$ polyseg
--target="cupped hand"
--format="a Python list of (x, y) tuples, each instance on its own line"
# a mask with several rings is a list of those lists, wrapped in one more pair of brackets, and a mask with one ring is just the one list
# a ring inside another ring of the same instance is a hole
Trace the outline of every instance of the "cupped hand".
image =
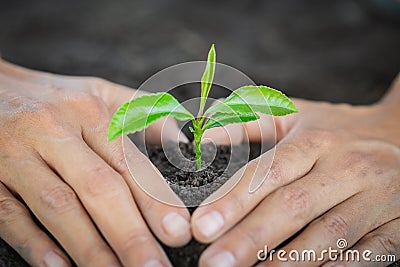
[[(384, 266), (389, 263), (372, 261), (376, 255), (395, 255), (398, 260), (400, 253), (400, 104), (400, 78), (391, 91), (391, 95), (382, 102), (371, 106), (356, 106), (299, 100), (295, 100), (299, 113), (284, 117), (275, 118), (278, 142), (275, 150), (270, 150), (248, 164), (238, 183), (227, 195), (211, 204), (198, 208), (192, 216), (192, 228), (194, 237), (204, 243), (213, 242), (201, 256), (200, 266), (248, 266), (257, 262), (257, 254), (267, 246), (269, 250), (279, 247), (286, 252), (287, 262), (279, 261), (275, 255), (259, 266), (318, 266), (324, 263), (328, 266), (336, 266), (340, 260), (329, 262), (328, 254), (320, 254), (323, 250), (338, 249), (337, 244), (338, 239), (346, 239), (347, 245), (343, 250), (352, 249), (360, 251), (371, 250), (370, 262), (339, 262), (344, 266)], [(210, 130), (205, 136), (221, 143), (239, 143), (243, 137), (248, 136), (251, 141), (269, 140), (274, 129), (270, 119), (265, 118), (260, 121)], [(314, 250), (318, 258), (323, 255), (323, 259), (314, 261), (291, 261), (287, 253), (295, 249), (301, 254), (303, 250)], [(291, 237), (290, 241), (283, 243)]]
[[(125, 158), (125, 154), (131, 168), (137, 169), (136, 174), (144, 176), (172, 200), (181, 205), (178, 199), (165, 182), (160, 174), (150, 162), (127, 138), (122, 149), (122, 139), (107, 143), (108, 125), (112, 115), (119, 105), (132, 98), (134, 90), (97, 78), (64, 76), (28, 70), (0, 60), (0, 236), (33, 266), (69, 266), (70, 262), (65, 252), (80, 266), (171, 266), (151, 231), (162, 241), (171, 246), (184, 245), (191, 237), (188, 210), (165, 204), (154, 199), (141, 190), (130, 175)], [(177, 138), (178, 131), (175, 122), (171, 121), (165, 129), (165, 138)], [(150, 136), (159, 141), (161, 128), (156, 125), (150, 128)], [(31, 216), (36, 217), (55, 239), (57, 243), (36, 225)]]

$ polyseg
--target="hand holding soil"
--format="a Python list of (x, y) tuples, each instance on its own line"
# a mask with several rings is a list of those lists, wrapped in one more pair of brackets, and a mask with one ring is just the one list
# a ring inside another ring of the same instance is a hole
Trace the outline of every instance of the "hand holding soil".
[[(136, 174), (155, 184), (151, 186), (169, 197), (170, 202), (183, 205), (148, 159), (126, 138), (123, 152), (121, 139), (107, 143), (107, 131), (111, 116), (120, 105), (132, 97), (132, 90), (97, 78), (62, 76), (28, 70), (0, 61), (0, 107), (2, 111), (0, 117), (0, 234), (30, 265), (70, 266), (70, 262), (64, 251), (80, 266), (160, 266), (170, 266), (168, 259), (152, 233), (163, 243), (172, 247), (186, 244), (191, 239), (189, 211), (158, 202), (143, 192), (133, 180), (126, 166), (124, 151)], [(283, 247), (284, 251), (313, 249), (318, 253), (329, 246), (334, 248), (339, 237), (346, 239), (349, 247), (361, 251), (369, 248), (375, 254), (400, 254), (399, 174), (400, 158), (399, 146), (400, 84), (399, 78), (383, 101), (371, 106), (355, 106), (295, 100), (300, 113), (274, 119), (278, 138), (277, 146), (249, 163), (240, 181), (228, 195), (209, 205), (198, 208), (191, 219), (193, 235), (199, 241), (211, 244), (201, 257), (200, 266), (246, 266), (256, 263), (257, 252), (266, 246), (273, 248), (290, 238)], [(223, 128), (213, 128), (205, 132), (203, 138), (211, 138), (219, 144), (239, 144), (247, 134), (251, 142), (270, 141), (274, 126), (266, 115), (261, 115), (261, 120), (244, 124), (229, 125)], [(158, 144), (163, 139), (176, 141), (180, 136), (174, 120), (164, 119), (148, 127), (147, 141)], [(302, 262), (307, 267), (321, 262)], [(34, 218), (38, 219), (45, 229), (39, 227)], [(275, 259), (270, 265), (280, 265)], [(264, 163), (273, 161), (272, 167)]]
[[(132, 98), (133, 90), (96, 78), (63, 76), (29, 70), (0, 61), (0, 231), (0, 236), (18, 252), (30, 264), (36, 266), (67, 266), (71, 264), (61, 248), (56, 244), (55, 239), (78, 266), (170, 266), (169, 261), (151, 231), (163, 242), (170, 246), (183, 245), (191, 239), (188, 210), (160, 203), (147, 195), (134, 183), (127, 168), (120, 138), (111, 143), (107, 143), (107, 132), (112, 113), (124, 102)], [(126, 138), (124, 151), (135, 168), (173, 201), (182, 204), (149, 160)], [(177, 140), (179, 132), (175, 121), (167, 119), (168, 125), (164, 130), (163, 138)], [(161, 121), (148, 129), (153, 142), (160, 141), (160, 126), (166, 121)], [(53, 236), (54, 240), (38, 227), (28, 209)]]
[[(308, 101), (299, 99), (294, 101), (299, 110), (298, 114), (275, 118), (278, 140), (276, 151), (270, 150), (248, 164), (244, 174), (237, 186), (225, 197), (209, 205), (198, 208), (192, 216), (192, 229), (194, 237), (203, 242), (212, 243), (201, 256), (200, 266), (246, 266), (256, 263), (258, 251), (267, 245), (271, 250), (297, 233), (299, 234), (287, 242), (282, 249), (286, 251), (294, 250), (313, 249), (317, 254), (329, 247), (336, 248), (337, 239), (344, 238), (348, 243), (347, 247), (362, 251), (369, 248), (374, 255), (385, 254), (400, 255), (400, 143), (399, 139), (400, 133), (400, 75), (392, 86), (389, 92), (379, 103), (369, 106), (355, 106)], [(231, 143), (240, 143), (246, 134), (252, 142), (269, 141), (272, 127), (269, 120), (262, 119), (258, 122), (251, 122), (244, 125), (231, 125), (225, 128), (208, 129), (203, 138), (210, 138), (221, 144)], [(318, 266), (322, 262), (291, 262), (292, 266)], [(268, 266), (279, 266), (286, 263), (276, 261), (268, 262)], [(363, 262), (362, 266), (377, 266), (377, 262)], [(270, 170), (266, 163), (274, 159)], [(266, 261), (258, 266), (267, 266)]]

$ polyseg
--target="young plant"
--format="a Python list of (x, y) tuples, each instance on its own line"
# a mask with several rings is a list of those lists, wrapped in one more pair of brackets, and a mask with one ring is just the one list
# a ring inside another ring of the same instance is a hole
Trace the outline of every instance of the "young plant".
[(201, 80), (201, 94), (199, 110), (196, 117), (180, 104), (171, 94), (164, 92), (157, 93), (141, 96), (123, 104), (114, 115), (111, 122), (108, 133), (108, 141), (111, 141), (122, 135), (134, 133), (143, 130), (162, 117), (171, 116), (180, 121), (184, 121), (191, 120), (193, 127), (189, 128), (194, 136), (197, 169), (201, 169), (202, 164), (201, 157), (201, 141), (203, 133), (208, 129), (215, 127), (219, 127), (235, 123), (243, 123), (259, 119), (258, 113), (268, 114), (275, 116), (281, 116), (297, 112), (297, 109), (290, 99), (279, 91), (266, 86), (256, 86), (250, 85), (241, 87), (232, 92), (225, 100), (215, 105), (204, 111), (205, 106), (212, 84), (214, 78), (216, 63), (216, 54), (214, 45), (212, 45), (208, 55), (206, 67)]

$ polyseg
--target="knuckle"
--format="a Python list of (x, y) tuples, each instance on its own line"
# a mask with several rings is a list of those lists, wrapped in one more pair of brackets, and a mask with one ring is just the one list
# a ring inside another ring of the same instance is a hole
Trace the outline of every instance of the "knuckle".
[(128, 171), (129, 172), (124, 151), (120, 143), (116, 142), (116, 143), (111, 144), (111, 153), (116, 156), (114, 156), (111, 161), (113, 161), (111, 163), (115, 170), (122, 175), (127, 175)]
[[(271, 165), (269, 161), (264, 162), (263, 158), (259, 156), (259, 158), (254, 159), (247, 163), (244, 175), (245, 179), (251, 183), (256, 177), (265, 177), (270, 174), (271, 170), (270, 165)], [(267, 180), (268, 179), (263, 179), (263, 185)]]
[(16, 132), (21, 134), (38, 130), (45, 129), (52, 132), (53, 136), (59, 136), (64, 137), (66, 134), (62, 121), (63, 117), (56, 106), (48, 102), (34, 100), (26, 97), (21, 97), (13, 101), (18, 103), (11, 104), (11, 107), (5, 116), (5, 117), (1, 118), (3, 127), (8, 131)]
[(334, 215), (332, 215), (326, 216), (321, 219), (321, 222), (326, 229), (335, 239), (342, 238), (348, 236), (350, 227), (349, 224), (346, 219), (342, 216), (338, 214)]
[(281, 160), (279, 159), (274, 159), (274, 161), (273, 161), (270, 169), (268, 175), (268, 179), (275, 185), (280, 185), (284, 184), (284, 180)]
[(365, 177), (372, 173), (379, 174), (382, 167), (380, 163), (381, 159), (376, 153), (372, 152), (367, 152), (359, 150), (353, 150), (346, 153), (343, 158), (343, 162), (342, 167), (345, 172), (355, 173), (359, 177)]
[(110, 86), (110, 82), (107, 80), (99, 77), (95, 77), (89, 76), (90, 77), (86, 77), (82, 78), (84, 85), (90, 92), (97, 92), (97, 93), (102, 91)]
[(277, 191), (278, 200), (282, 207), (288, 211), (290, 215), (295, 218), (299, 217), (302, 218), (306, 218), (309, 212), (310, 200), (310, 194), (303, 189), (296, 187), (283, 187)]
[(97, 244), (92, 244), (91, 246), (83, 248), (81, 248), (81, 254), (83, 259), (84, 259), (82, 263), (78, 262), (77, 261), (77, 265), (72, 265), (75, 266), (104, 266), (105, 262), (110, 260), (111, 253), (110, 249), (106, 244), (102, 243), (95, 243)]
[(288, 142), (280, 144), (279, 148), (277, 148), (277, 156), (282, 157), (282, 158), (286, 156), (293, 155), (298, 155), (298, 154), (303, 152), (303, 151), (300, 146), (297, 142)]
[(103, 110), (103, 103), (101, 99), (99, 97), (89, 93), (83, 92), (85, 93), (81, 93), (79, 98), (80, 102), (84, 104), (88, 107), (97, 111), (99, 111)]
[(151, 234), (145, 231), (137, 231), (139, 232), (135, 232), (128, 235), (124, 242), (121, 243), (121, 249), (126, 253), (131, 253), (131, 251), (135, 251), (139, 247), (143, 248), (151, 246), (153, 246), (155, 241)]
[(257, 171), (258, 175), (265, 176), (269, 172), (271, 165), (270, 161), (267, 155), (266, 160), (263, 155), (253, 160), (254, 161), (256, 162), (257, 166)]
[(268, 174), (268, 178), (271, 182), (277, 186), (282, 185), (288, 183), (291, 176), (284, 174), (289, 171), (285, 171), (285, 167), (287, 168), (291, 161), (291, 159), (295, 160), (298, 158), (303, 156), (305, 152), (298, 144), (290, 143), (282, 143), (278, 148), (275, 155)]
[(26, 215), (26, 211), (25, 210), (17, 200), (9, 197), (5, 197), (0, 199), (0, 225), (9, 223), (16, 220), (17, 219), (22, 215)]
[(91, 107), (97, 107), (99, 103), (101, 103), (102, 102), (100, 98), (99, 97), (89, 93), (82, 93), (80, 97), (81, 103), (82, 101), (85, 105), (86, 104)]
[(242, 227), (237, 227), (235, 230), (235, 236), (239, 237), (238, 241), (239, 240), (243, 240), (247, 247), (248, 247), (252, 250), (258, 250), (260, 246), (264, 240), (265, 236), (263, 233), (263, 227), (257, 227), (253, 229), (249, 229)]
[(146, 198), (140, 201), (140, 206), (142, 211), (157, 210), (156, 208), (155, 210), (155, 206), (157, 202), (151, 197), (146, 197)]
[(68, 96), (69, 102), (74, 104), (74, 106), (83, 107), (84, 107), (87, 112), (92, 115), (103, 116), (107, 115), (107, 111), (106, 106), (104, 102), (100, 97), (89, 92), (83, 91), (78, 91), (72, 93)]
[(90, 85), (98, 87), (104, 86), (109, 82), (106, 79), (98, 77), (89, 76), (84, 78), (89, 85), (90, 83)]
[(95, 166), (90, 168), (87, 172), (87, 177), (85, 183), (85, 190), (89, 197), (95, 198), (100, 197), (114, 197), (124, 192), (126, 185), (122, 179), (122, 177), (120, 177), (106, 167), (102, 166)]
[(118, 172), (119, 173), (122, 175), (127, 175), (128, 171), (129, 173), (127, 166), (125, 156), (124, 157), (123, 153), (118, 153), (114, 160), (113, 165)]
[(254, 174), (257, 169), (259, 164), (258, 160), (254, 159), (256, 160), (251, 160), (246, 166), (246, 171), (251, 174)]
[(271, 164), (266, 159), (264, 162), (264, 157), (261, 156), (257, 158), (252, 160), (247, 164), (246, 169), (246, 174), (247, 174), (249, 178), (251, 178), (255, 176), (266, 176), (270, 170), (270, 166)]
[(229, 205), (229, 208), (223, 209), (221, 211), (222, 214), (226, 213), (227, 215), (228, 211), (233, 211), (234, 214), (243, 214), (241, 213), (247, 210), (247, 208), (245, 203), (246, 202), (241, 199), (241, 195), (237, 193), (233, 193), (229, 198), (229, 201), (226, 202), (227, 205)]
[(376, 242), (377, 250), (389, 255), (399, 253), (400, 249), (400, 242), (393, 237), (383, 233), (378, 233), (376, 234), (372, 234), (370, 237)]
[(328, 130), (315, 128), (311, 128), (303, 131), (299, 134), (297, 140), (296, 138), (296, 143), (297, 145), (307, 149), (317, 149), (329, 145), (337, 139), (338, 137), (336, 132)]
[(57, 113), (55, 106), (49, 103), (41, 101), (36, 101), (30, 100), (25, 103), (21, 104), (21, 106), (15, 110), (17, 120), (24, 120), (33, 121), (38, 124), (47, 126), (55, 124), (57, 121), (56, 115)]
[(48, 187), (44, 189), (41, 193), (40, 198), (43, 205), (45, 209), (50, 211), (53, 213), (62, 213), (77, 207), (79, 202), (78, 203), (77, 197), (75, 193), (72, 189), (65, 185), (55, 185), (57, 186)]
[(375, 175), (379, 175), (383, 174), (385, 170), (389, 170), (393, 166), (400, 164), (400, 149), (395, 145), (382, 141), (363, 141), (355, 144), (347, 150), (342, 158), (341, 164), (347, 169), (350, 170), (354, 169), (359, 171), (364, 172), (364, 176), (369, 173)]
[(34, 121), (37, 121), (37, 125), (39, 125), (44, 128), (49, 129), (54, 137), (64, 137), (69, 135), (69, 134), (63, 125), (62, 121), (62, 115), (61, 117), (55, 107), (51, 106), (47, 106), (49, 107), (43, 107), (37, 114), (37, 119)]

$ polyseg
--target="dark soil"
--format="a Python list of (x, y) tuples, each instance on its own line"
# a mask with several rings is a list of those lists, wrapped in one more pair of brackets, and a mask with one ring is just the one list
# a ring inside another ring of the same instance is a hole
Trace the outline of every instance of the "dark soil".
[[(203, 169), (197, 172), (196, 168), (193, 144), (185, 144), (167, 143), (164, 148), (157, 146), (148, 146), (147, 153), (153, 163), (161, 172), (173, 190), (183, 201), (186, 206), (191, 208), (192, 211), (208, 196), (219, 188), (223, 184), (241, 167), (248, 161), (249, 155), (249, 150), (244, 146), (228, 146), (216, 147), (211, 144), (206, 144), (202, 145), (202, 149)], [(180, 150), (184, 159), (189, 159), (186, 162), (178, 155)], [(168, 151), (168, 159), (163, 151)]]
[[(173, 190), (183, 201), (188, 206), (190, 213), (207, 197), (219, 188), (223, 184), (238, 170), (248, 161), (249, 156), (254, 157), (254, 148), (251, 155), (249, 155), (249, 150), (246, 145), (240, 146), (226, 146), (216, 147), (210, 144), (202, 145), (203, 164), (209, 164), (209, 166), (197, 172), (194, 160), (194, 149), (192, 144), (179, 144), (169, 143), (163, 148), (159, 146), (147, 146), (147, 152), (151, 160), (161, 172)], [(163, 246), (174, 267), (175, 266), (182, 267), (197, 266), (197, 262), (200, 255), (207, 246), (192, 239), (185, 247), (174, 248)], [(178, 148), (181, 151), (184, 157), (191, 160), (187, 162), (180, 160)], [(168, 159), (163, 150), (168, 151)], [(175, 167), (171, 162), (177, 163)]]

